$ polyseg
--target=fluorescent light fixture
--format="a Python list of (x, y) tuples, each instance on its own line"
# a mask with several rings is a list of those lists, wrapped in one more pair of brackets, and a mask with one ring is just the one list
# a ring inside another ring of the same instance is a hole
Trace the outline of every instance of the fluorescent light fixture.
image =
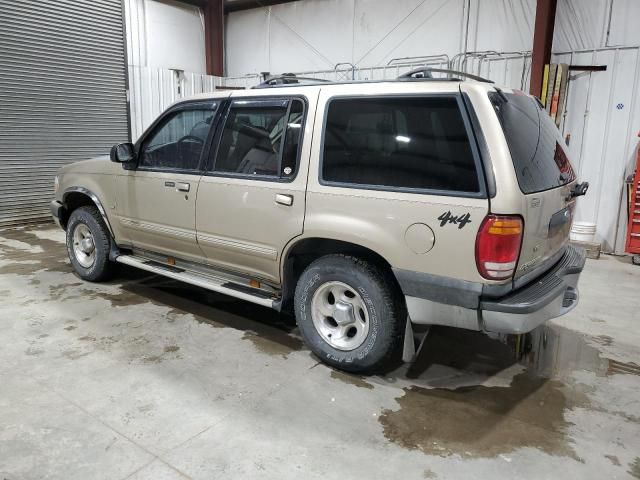
[(397, 142), (408, 143), (412, 140), (409, 137), (400, 135), (399, 136), (398, 134), (395, 138)]

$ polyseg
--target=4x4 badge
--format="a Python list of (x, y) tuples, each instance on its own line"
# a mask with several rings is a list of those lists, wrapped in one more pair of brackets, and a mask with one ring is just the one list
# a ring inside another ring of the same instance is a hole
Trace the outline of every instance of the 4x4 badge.
[(450, 211), (447, 211), (439, 216), (437, 220), (440, 220), (440, 226), (443, 227), (448, 223), (458, 225), (458, 229), (462, 229), (466, 224), (471, 223), (470, 217), (470, 213), (468, 213), (456, 216), (452, 215)]

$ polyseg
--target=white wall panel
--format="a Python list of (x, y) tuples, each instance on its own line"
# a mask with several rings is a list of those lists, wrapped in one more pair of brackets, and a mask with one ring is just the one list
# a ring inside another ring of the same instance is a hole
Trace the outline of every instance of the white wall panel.
[(155, 68), (176, 69), (192, 72), (201, 73), (206, 73), (205, 56), (204, 29), (202, 14), (199, 8), (170, 0), (125, 0), (128, 63), (135, 66)]
[(199, 73), (206, 73), (205, 58), (204, 27), (203, 18), (199, 8), (177, 2), (146, 0), (147, 61), (147, 66), (154, 68), (170, 68)]
[(251, 73), (256, 73), (270, 71), (269, 60), (269, 11), (265, 9), (240, 11), (227, 16), (225, 28), (225, 58), (227, 74), (231, 76), (230, 72), (235, 72), (239, 76)]
[(604, 251), (622, 252), (624, 245), (623, 236), (626, 229), (624, 179), (633, 169), (637, 139), (636, 135), (640, 127), (640, 114), (638, 84), (640, 65), (639, 52), (637, 48), (614, 49), (554, 56), (554, 61), (578, 64), (607, 64), (607, 72), (572, 72), (567, 105), (567, 113), (563, 126), (563, 133), (571, 135), (570, 151), (580, 178), (591, 183), (588, 195), (580, 199), (576, 213), (576, 220), (597, 223), (596, 240), (602, 242)]
[(363, 66), (385, 65), (391, 58), (446, 53), (452, 55), (460, 51), (462, 42), (463, 8), (467, 0), (399, 0), (395, 1), (367, 0), (305, 0), (264, 8), (232, 13), (227, 16), (226, 31), (226, 66), (229, 77), (264, 71), (275, 73), (332, 69), (337, 63), (348, 62)]
[(311, 0), (278, 5), (270, 8), (270, 72), (285, 72), (295, 70), (315, 70), (331, 68), (337, 63), (351, 61), (352, 50), (353, 0)]
[(393, 58), (401, 57), (446, 54), (451, 56), (460, 51), (462, 22), (464, 0), (430, 0), (426, 1), (410, 0), (398, 0), (391, 2), (381, 2), (377, 0), (355, 0), (355, 14), (352, 63), (361, 66), (385, 65)]
[(604, 46), (604, 42), (609, 10), (610, 0), (560, 0), (557, 5), (556, 20), (556, 26), (554, 32), (554, 50), (558, 51), (577, 50)]
[(640, 45), (640, 1), (636, 0), (613, 0), (613, 6), (611, 18), (611, 26), (608, 41), (608, 45)]
[(508, 0), (472, 0), (471, 21), (474, 26), (469, 38), (468, 51), (494, 50), (499, 51), (515, 51), (532, 50), (533, 28), (535, 16), (535, 0), (524, 0), (515, 2)]
[(147, 64), (146, 52), (147, 48), (146, 35), (146, 27), (145, 0), (124, 0), (125, 10), (125, 14), (127, 57), (128, 64), (141, 66)]

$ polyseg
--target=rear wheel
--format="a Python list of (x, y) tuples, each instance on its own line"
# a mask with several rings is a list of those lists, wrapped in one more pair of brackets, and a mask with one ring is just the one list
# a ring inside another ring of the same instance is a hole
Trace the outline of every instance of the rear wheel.
[(72, 212), (67, 223), (66, 236), (67, 249), (71, 263), (75, 270), (82, 279), (90, 281), (99, 281), (108, 278), (112, 270), (112, 264), (109, 260), (109, 253), (111, 245), (111, 237), (97, 208), (92, 206), (82, 206)]
[(344, 255), (329, 255), (314, 261), (301, 275), (296, 289), (295, 300), (296, 318), (304, 340), (311, 350), (326, 363), (346, 371), (368, 373), (388, 367), (397, 359), (402, 337), (402, 327), (406, 318), (405, 308), (400, 295), (384, 270), (364, 260)]
[(640, 265), (640, 255), (634, 255), (632, 258), (632, 263), (635, 265)]

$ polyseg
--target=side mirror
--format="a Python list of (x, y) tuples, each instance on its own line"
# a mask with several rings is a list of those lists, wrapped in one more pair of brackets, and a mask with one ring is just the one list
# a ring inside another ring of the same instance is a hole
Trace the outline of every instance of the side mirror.
[(131, 143), (122, 143), (113, 146), (110, 152), (110, 157), (111, 161), (118, 163), (127, 163), (134, 162), (136, 158), (134, 145)]

